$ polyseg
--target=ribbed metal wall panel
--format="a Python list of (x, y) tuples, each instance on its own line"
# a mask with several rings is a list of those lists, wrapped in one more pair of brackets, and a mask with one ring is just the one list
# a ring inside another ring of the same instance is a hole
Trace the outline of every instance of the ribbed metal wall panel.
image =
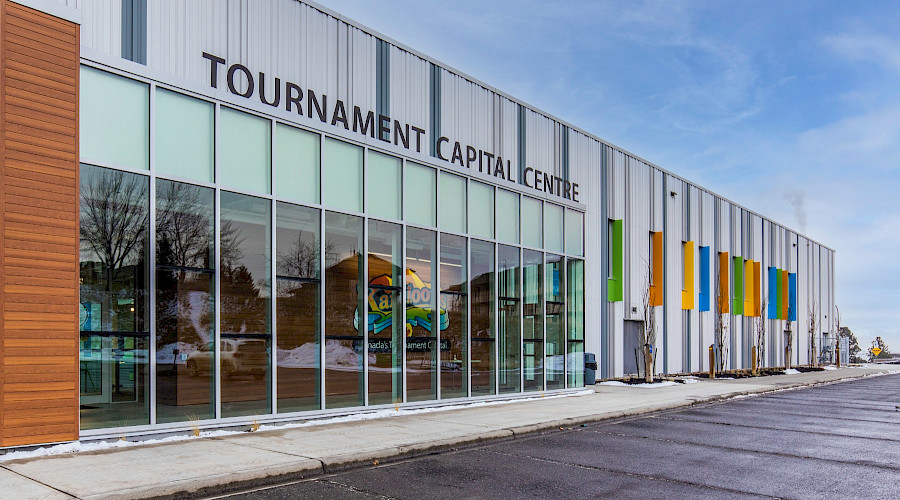
[[(581, 189), (586, 207), (584, 240), (585, 250), (585, 274), (601, 286), (585, 286), (585, 298), (587, 306), (585, 312), (586, 332), (585, 343), (585, 351), (595, 353), (601, 365), (609, 364), (612, 360), (605, 356), (601, 348), (601, 332), (603, 327), (600, 307), (589, 306), (602, 304), (603, 292), (602, 286), (606, 285), (606, 271), (603, 266), (603, 254), (607, 246), (606, 241), (607, 221), (602, 218), (602, 165), (603, 145), (580, 132), (569, 130), (568, 135), (570, 165), (579, 167), (578, 178), (583, 183)], [(602, 365), (601, 369), (609, 367)]]
[(651, 230), (651, 189), (647, 189), (651, 184), (651, 167), (641, 162), (628, 159), (627, 178), (627, 192), (625, 196), (627, 207), (624, 218), (625, 258), (625, 295), (624, 299), (625, 319), (642, 319), (642, 294), (650, 263), (650, 251), (649, 234)]
[[(469, 145), (478, 149), (501, 155), (505, 161), (509, 159), (512, 165), (516, 164), (516, 145), (507, 145), (501, 150), (495, 147), (493, 131), (495, 127), (516, 127), (515, 119), (509, 120), (501, 120), (494, 115), (493, 96), (492, 92), (466, 79), (445, 70), (441, 70), (441, 134), (450, 139), (451, 143), (458, 141), (464, 146)], [(473, 166), (472, 175), (478, 176), (477, 168)], [(486, 177), (486, 171), (480, 175)]]
[[(158, 0), (149, 3), (148, 24), (148, 64), (151, 68), (173, 74), (204, 87), (209, 87), (209, 62), (200, 56), (206, 52), (225, 58), (228, 64), (240, 63), (250, 68), (257, 80), (260, 72), (266, 73), (268, 94), (273, 96), (274, 78), (292, 82), (321, 94), (326, 94), (331, 102), (339, 98), (348, 106), (356, 105), (365, 110), (375, 109), (375, 38), (368, 34), (312, 7), (294, 1), (260, 2), (248, 0), (198, 0), (190, 2), (175, 0)], [(238, 72), (241, 91), (247, 87), (244, 76)], [(221, 80), (218, 87), (221, 94), (227, 92), (227, 87)]]
[(81, 14), (80, 40), (82, 46), (104, 52), (117, 57), (121, 55), (122, 14), (121, 10), (122, 4), (121, 0), (58, 0), (57, 3), (77, 8)]
[(658, 363), (662, 361), (664, 372), (675, 373), (683, 371), (683, 363), (684, 345), (686, 344), (684, 315), (681, 308), (682, 276), (683, 269), (682, 252), (682, 243), (685, 239), (685, 225), (684, 194), (681, 180), (665, 173), (663, 177), (664, 223), (663, 235), (664, 241), (664, 303), (664, 323), (659, 323), (663, 327), (657, 345), (664, 349), (665, 359), (660, 358)]
[[(427, 130), (421, 146), (423, 152), (427, 153), (433, 140), (428, 125), (430, 117), (430, 90), (429, 86), (430, 74), (430, 64), (418, 56), (391, 45), (390, 52), (390, 117), (402, 124), (406, 123)], [(411, 135), (411, 149), (415, 150), (415, 134)]]
[(525, 150), (528, 165), (544, 172), (551, 172), (555, 175), (559, 175), (556, 144), (556, 122), (531, 110), (526, 110), (525, 118), (526, 130), (526, 143)]

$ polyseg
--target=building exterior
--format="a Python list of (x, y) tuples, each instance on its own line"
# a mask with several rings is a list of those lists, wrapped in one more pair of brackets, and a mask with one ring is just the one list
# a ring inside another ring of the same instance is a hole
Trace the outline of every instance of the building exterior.
[[(0, 346), (0, 447), (286, 420), (378, 408), (502, 398), (577, 389), (584, 384), (584, 352), (597, 353), (601, 378), (637, 372), (645, 293), (657, 325), (656, 373), (705, 371), (718, 320), (725, 326), (723, 368), (749, 367), (758, 320), (767, 325), (762, 364), (806, 363), (817, 354), (808, 340), (828, 333), (833, 302), (833, 250), (315, 4), (297, 1), (0, 0), (0, 156)], [(808, 334), (809, 317), (816, 318), (815, 335)], [(785, 350), (790, 324), (792, 349)]]

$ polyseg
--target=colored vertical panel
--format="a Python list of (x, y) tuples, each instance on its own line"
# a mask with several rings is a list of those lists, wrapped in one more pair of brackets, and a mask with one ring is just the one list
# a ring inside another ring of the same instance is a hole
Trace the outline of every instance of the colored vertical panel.
[(788, 319), (791, 321), (797, 321), (797, 273), (789, 273), (788, 277), (789, 287), (789, 299)]
[(754, 316), (759, 318), (762, 314), (761, 307), (761, 263), (757, 261), (753, 261), (753, 271), (754, 285), (753, 289), (754, 309)]
[(754, 267), (754, 261), (750, 260), (744, 260), (744, 315), (748, 317), (753, 317), (757, 316), (755, 307), (756, 301), (754, 297), (754, 287), (755, 277), (753, 273)]
[(699, 311), (710, 311), (710, 275), (709, 271), (710, 261), (710, 251), (708, 246), (702, 246), (699, 248), (700, 252), (700, 280), (699, 303)]
[(778, 282), (777, 275), (778, 277), (777, 269), (771, 265), (768, 269), (768, 296), (767, 300), (768, 308), (768, 319), (778, 319), (778, 305), (779, 303), (777, 299), (778, 295)]
[(782, 273), (780, 269), (776, 269), (776, 301), (775, 299), (776, 307), (776, 319), (783, 319), (783, 303), (784, 299), (782, 291), (783, 291), (782, 282)]
[(79, 26), (7, 0), (0, 4), (0, 195), (0, 372), (0, 447), (40, 444), (78, 439), (79, 414), (79, 167)]
[(694, 307), (694, 297), (695, 293), (694, 282), (694, 241), (688, 241), (683, 243), (684, 261), (683, 265), (684, 281), (684, 287), (682, 293), (682, 310), (692, 310)]
[(623, 260), (624, 256), (623, 245), (623, 220), (612, 220), (612, 230), (609, 236), (611, 239), (612, 253), (609, 257), (612, 261), (612, 275), (608, 280), (608, 301), (613, 302), (623, 301), (624, 297), (624, 269)]
[(789, 294), (788, 285), (788, 271), (784, 270), (781, 270), (781, 279), (780, 283), (782, 288), (780, 298), (781, 296), (781, 305), (782, 309), (780, 319), (787, 319), (789, 314), (788, 307), (788, 298)]
[(729, 302), (729, 252), (719, 252), (719, 270), (718, 283), (717, 306), (717, 311), (720, 313), (727, 313), (730, 311)]
[(652, 272), (651, 281), (649, 292), (649, 300), (651, 306), (662, 306), (664, 297), (663, 290), (664, 279), (663, 272), (663, 232), (652, 232)]
[(743, 304), (744, 289), (743, 291), (744, 260), (740, 256), (732, 258), (733, 268), (733, 303), (732, 314), (737, 315), (742, 315), (744, 303)]

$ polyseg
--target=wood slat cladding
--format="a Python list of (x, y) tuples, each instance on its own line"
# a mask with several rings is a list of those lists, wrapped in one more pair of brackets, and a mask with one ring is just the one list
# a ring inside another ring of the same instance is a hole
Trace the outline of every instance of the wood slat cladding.
[(0, 133), (0, 446), (16, 446), (73, 440), (78, 438), (79, 407), (78, 326), (79, 235), (78, 124), (79, 33), (78, 25), (6, 0), (0, 0)]

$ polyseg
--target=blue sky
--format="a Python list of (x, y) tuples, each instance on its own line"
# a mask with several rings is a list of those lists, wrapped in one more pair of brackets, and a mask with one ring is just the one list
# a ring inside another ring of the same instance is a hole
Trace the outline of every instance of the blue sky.
[(857, 334), (864, 349), (878, 334), (900, 353), (900, 328), (897, 311), (900, 270), (895, 255), (900, 247), (900, 36), (900, 2), (782, 1), (554, 1), (320, 0), (323, 5), (723, 195), (806, 234), (836, 249), (836, 299), (845, 324)]

